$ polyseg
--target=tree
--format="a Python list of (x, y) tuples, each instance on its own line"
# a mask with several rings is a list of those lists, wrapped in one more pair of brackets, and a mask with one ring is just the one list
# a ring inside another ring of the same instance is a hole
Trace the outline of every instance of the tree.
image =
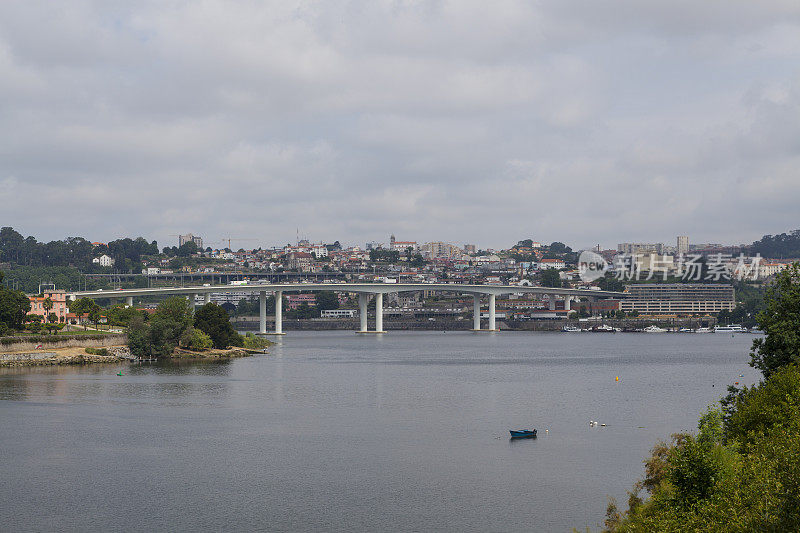
[(800, 363), (800, 263), (796, 263), (778, 274), (773, 285), (768, 289), (765, 299), (765, 308), (757, 316), (756, 321), (759, 327), (766, 335), (762, 338), (754, 339), (751, 351), (751, 366), (760, 370), (766, 379), (782, 366)]
[(179, 345), (183, 348), (195, 351), (202, 351), (211, 348), (213, 345), (212, 339), (202, 331), (191, 326), (190, 328), (186, 329), (180, 338)]
[(153, 353), (150, 341), (149, 327), (144, 322), (143, 316), (139, 315), (132, 318), (128, 327), (128, 346), (133, 356), (141, 358), (149, 358)]
[(225, 310), (216, 304), (210, 303), (199, 308), (195, 313), (194, 322), (194, 326), (208, 335), (211, 339), (215, 348), (220, 349), (224, 349), (230, 346), (241, 346), (243, 343), (243, 339), (234, 329)]
[[(79, 322), (84, 315), (87, 315), (92, 308), (95, 304), (92, 299), (86, 298), (81, 298), (77, 300), (72, 300), (68, 301), (68, 307), (71, 312), (76, 315)], [(86, 329), (85, 324), (84, 325), (84, 329)]]
[(93, 323), (96, 330), (101, 319), (101, 307), (94, 302), (92, 302), (92, 305), (88, 312), (87, 318)]
[(0, 288), (0, 324), (4, 325), (6, 329), (22, 329), (25, 320), (27, 315), (30, 310), (30, 302), (27, 296), (20, 291), (16, 291)]
[(47, 321), (49, 320), (50, 312), (53, 308), (54, 304), (51, 298), (47, 297), (43, 302), (42, 306), (46, 313), (45, 314), (47, 318), (46, 322)]
[(559, 274), (559, 270), (548, 268), (541, 271), (540, 275), (541, 279), (541, 285), (545, 287), (562, 287), (563, 285), (562, 281)]
[(339, 303), (338, 296), (334, 292), (330, 291), (322, 291), (316, 294), (316, 306), (320, 311), (325, 310), (339, 309)]
[(195, 241), (188, 241), (179, 247), (176, 254), (180, 257), (187, 257), (196, 254), (198, 250)]

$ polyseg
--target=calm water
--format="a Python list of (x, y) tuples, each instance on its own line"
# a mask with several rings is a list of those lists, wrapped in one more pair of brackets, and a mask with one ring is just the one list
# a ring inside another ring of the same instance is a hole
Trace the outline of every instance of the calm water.
[[(734, 381), (753, 383), (759, 376), (747, 364), (750, 335), (536, 333), (392, 332), (384, 336), (358, 336), (350, 332), (290, 332), (269, 354), (225, 363), (158, 366), (98, 366), (0, 371), (0, 530), (133, 531), (155, 530), (492, 531), (564, 531), (601, 524), (609, 494), (625, 502), (625, 492), (642, 473), (641, 461), (655, 441), (677, 431), (694, 429), (698, 414)], [(539, 427), (538, 440), (508, 441), (508, 428)], [(608, 427), (589, 428), (589, 419), (608, 423)]]

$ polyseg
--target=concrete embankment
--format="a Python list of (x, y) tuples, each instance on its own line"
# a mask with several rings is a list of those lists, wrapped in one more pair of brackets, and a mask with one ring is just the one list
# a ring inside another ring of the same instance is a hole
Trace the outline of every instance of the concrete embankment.
[(37, 366), (106, 363), (118, 363), (131, 358), (130, 352), (127, 346), (109, 346), (105, 348), (109, 355), (87, 354), (84, 347), (73, 347), (50, 350), (24, 351), (5, 353), (0, 353), (0, 367), (21, 366)]

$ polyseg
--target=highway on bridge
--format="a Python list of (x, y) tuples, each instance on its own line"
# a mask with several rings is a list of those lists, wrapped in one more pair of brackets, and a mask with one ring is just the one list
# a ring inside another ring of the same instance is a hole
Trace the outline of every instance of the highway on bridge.
[[(568, 312), (572, 300), (581, 297), (587, 297), (591, 299), (626, 298), (629, 294), (609, 291), (542, 287), (527, 285), (493, 285), (446, 283), (306, 283), (276, 284), (251, 282), (246, 284), (228, 285), (211, 285), (111, 290), (78, 291), (67, 294), (68, 299), (91, 298), (104, 298), (125, 299), (127, 305), (133, 306), (133, 297), (188, 295), (190, 304), (194, 305), (196, 295), (204, 295), (205, 303), (210, 302), (211, 293), (232, 292), (258, 292), (260, 304), (260, 334), (282, 335), (282, 296), (284, 292), (330, 291), (354, 293), (359, 294), (360, 324), (360, 333), (383, 333), (383, 295), (389, 293), (424, 291), (437, 291), (473, 295), (474, 331), (496, 331), (495, 309), (497, 296), (507, 294), (536, 294), (549, 296), (551, 310), (555, 308), (556, 297), (563, 297), (565, 308)], [(275, 294), (275, 332), (266, 332), (266, 293)], [(376, 306), (375, 331), (369, 331), (367, 325), (367, 304), (369, 295), (374, 295)], [(481, 298), (488, 295), (488, 330), (481, 330), (480, 323)]]

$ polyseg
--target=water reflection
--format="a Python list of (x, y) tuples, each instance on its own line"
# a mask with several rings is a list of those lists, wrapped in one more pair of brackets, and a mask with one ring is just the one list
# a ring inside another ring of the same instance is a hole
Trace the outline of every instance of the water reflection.
[(207, 404), (226, 400), (229, 390), (230, 360), (208, 360), (188, 361), (183, 360), (152, 363), (101, 365), (22, 367), (0, 368), (0, 400), (7, 400), (62, 403), (153, 403), (164, 401), (171, 405)]

